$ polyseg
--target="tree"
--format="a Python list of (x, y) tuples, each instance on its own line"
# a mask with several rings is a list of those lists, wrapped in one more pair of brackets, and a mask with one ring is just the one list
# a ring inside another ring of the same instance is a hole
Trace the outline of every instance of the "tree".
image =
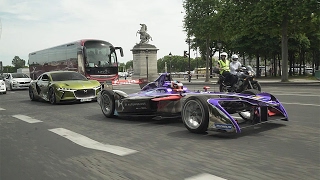
[(237, 39), (237, 37), (253, 36), (257, 40), (263, 43), (255, 44), (251, 44), (251, 46), (255, 46), (257, 56), (262, 53), (261, 50), (263, 51), (266, 46), (261, 38), (266, 35), (272, 38), (278, 38), (281, 40), (282, 66), (282, 73), (281, 81), (288, 81), (288, 41), (289, 37), (294, 37), (295, 34), (304, 33), (305, 31), (304, 27), (310, 25), (313, 14), (319, 14), (319, 7), (316, 0), (303, 0), (299, 1), (295, 0), (270, 0), (266, 1), (260, 0), (225, 0), (220, 2), (224, 4), (222, 13), (220, 15), (221, 19), (225, 22), (224, 31), (230, 40), (233, 38)]
[(18, 69), (18, 68), (22, 68), (25, 67), (25, 60), (19, 58), (19, 56), (15, 56), (12, 61), (12, 63), (14, 66), (14, 67)]
[(213, 43), (214, 39), (221, 39), (222, 35), (218, 28), (215, 27), (220, 26), (220, 22), (217, 16), (218, 11), (218, 7), (220, 0), (186, 0), (183, 2), (183, 6), (186, 12), (186, 15), (184, 19), (184, 28), (188, 35), (188, 38), (192, 37), (192, 36), (197, 38), (197, 41), (201, 41), (205, 42), (205, 46), (199, 46), (200, 51), (202, 52), (202, 57), (205, 53), (206, 61), (206, 82), (210, 81), (209, 80), (209, 70), (208, 72), (209, 64), (209, 58), (211, 53), (210, 48)]
[(125, 63), (127, 64), (125, 65), (126, 69), (132, 69), (133, 67), (133, 60), (131, 60)]

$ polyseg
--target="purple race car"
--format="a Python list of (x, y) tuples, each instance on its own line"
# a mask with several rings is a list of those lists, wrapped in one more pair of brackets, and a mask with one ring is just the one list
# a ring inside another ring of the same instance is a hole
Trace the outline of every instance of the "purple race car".
[(247, 90), (241, 93), (229, 93), (213, 92), (207, 91), (208, 87), (204, 87), (204, 91), (190, 91), (179, 82), (173, 81), (169, 74), (165, 73), (159, 76), (158, 79), (144, 86), (140, 92), (132, 94), (126, 94), (125, 92), (118, 90), (104, 89), (98, 96), (98, 101), (104, 115), (109, 118), (117, 116), (122, 117), (136, 116), (151, 117), (157, 119), (181, 117), (186, 128), (190, 131), (196, 133), (202, 133), (206, 131), (211, 130), (240, 133), (242, 128), (248, 127), (259, 124), (276, 120), (281, 120), (288, 121), (288, 115), (282, 104), (272, 95), (268, 93), (262, 93), (256, 90)]

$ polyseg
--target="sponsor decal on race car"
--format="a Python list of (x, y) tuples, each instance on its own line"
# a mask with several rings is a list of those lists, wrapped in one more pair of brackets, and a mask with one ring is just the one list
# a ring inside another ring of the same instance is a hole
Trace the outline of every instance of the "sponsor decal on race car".
[(112, 81), (112, 85), (117, 85), (132, 84), (139, 84), (143, 83), (139, 80), (114, 80), (116, 81)]
[(218, 129), (225, 129), (229, 130), (232, 129), (233, 125), (232, 127), (232, 124), (215, 124), (215, 127)]

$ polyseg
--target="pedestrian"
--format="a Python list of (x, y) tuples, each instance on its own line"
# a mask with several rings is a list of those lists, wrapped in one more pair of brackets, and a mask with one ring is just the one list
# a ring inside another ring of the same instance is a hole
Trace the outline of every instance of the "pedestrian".
[(191, 82), (191, 81), (192, 73), (191, 75), (190, 71), (188, 71), (188, 81)]

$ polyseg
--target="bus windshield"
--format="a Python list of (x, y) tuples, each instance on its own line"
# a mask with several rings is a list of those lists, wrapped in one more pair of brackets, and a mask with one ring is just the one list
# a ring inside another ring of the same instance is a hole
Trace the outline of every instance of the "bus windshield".
[(113, 67), (117, 66), (117, 63), (116, 54), (113, 47), (111, 45), (101, 42), (89, 42), (85, 43), (87, 59), (86, 57), (86, 67)]

